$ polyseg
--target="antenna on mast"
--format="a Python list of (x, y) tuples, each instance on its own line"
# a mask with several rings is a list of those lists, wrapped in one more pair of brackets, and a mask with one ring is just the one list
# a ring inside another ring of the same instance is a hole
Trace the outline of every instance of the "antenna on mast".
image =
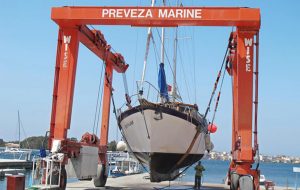
[(20, 118), (19, 109), (18, 112), (18, 138), (19, 144), (19, 148), (21, 148), (20, 143), (20, 126), (21, 128), (20, 123)]

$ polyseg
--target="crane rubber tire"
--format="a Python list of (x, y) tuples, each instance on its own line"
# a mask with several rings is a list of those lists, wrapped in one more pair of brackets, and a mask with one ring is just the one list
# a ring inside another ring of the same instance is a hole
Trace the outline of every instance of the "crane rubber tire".
[(241, 176), (239, 179), (239, 184), (240, 190), (254, 190), (254, 185), (252, 176)]
[(106, 170), (106, 166), (102, 164), (98, 164), (97, 173), (97, 177), (93, 178), (94, 186), (97, 187), (104, 187), (106, 183), (108, 175), (107, 174)]
[(230, 186), (230, 190), (238, 190), (239, 184), (239, 179), (240, 177), (237, 173), (233, 172), (232, 172), (230, 176), (230, 182), (231, 180)]

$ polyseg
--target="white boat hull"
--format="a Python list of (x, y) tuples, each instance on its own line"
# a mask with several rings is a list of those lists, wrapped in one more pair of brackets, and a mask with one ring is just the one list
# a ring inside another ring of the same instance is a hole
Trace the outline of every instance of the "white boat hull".
[[(124, 112), (124, 114), (119, 117), (120, 125), (129, 147), (129, 150), (133, 152), (139, 160), (149, 166), (150, 170), (150, 174), (152, 173), (159, 177), (156, 179), (150, 179), (154, 181), (170, 180), (172, 173), (174, 178), (178, 172), (179, 169), (194, 163), (202, 158), (206, 150), (205, 143), (205, 132), (201, 132), (196, 139), (194, 144), (187, 156), (175, 169), (174, 167), (176, 164), (188, 150), (197, 132), (197, 127), (194, 119), (193, 123), (191, 118), (176, 115), (178, 111), (168, 108), (172, 113), (167, 113), (164, 111), (158, 111), (154, 109), (147, 109), (136, 111), (128, 111), (129, 113)], [(168, 175), (163, 177), (159, 175)]]

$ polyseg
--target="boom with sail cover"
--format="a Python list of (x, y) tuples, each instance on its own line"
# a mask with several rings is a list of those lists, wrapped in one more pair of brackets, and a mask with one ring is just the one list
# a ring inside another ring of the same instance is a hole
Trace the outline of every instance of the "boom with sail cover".
[(168, 92), (168, 87), (166, 81), (166, 77), (164, 68), (164, 64), (162, 63), (160, 63), (160, 66), (158, 76), (158, 84), (160, 92), (160, 96), (164, 98), (168, 103), (169, 99)]

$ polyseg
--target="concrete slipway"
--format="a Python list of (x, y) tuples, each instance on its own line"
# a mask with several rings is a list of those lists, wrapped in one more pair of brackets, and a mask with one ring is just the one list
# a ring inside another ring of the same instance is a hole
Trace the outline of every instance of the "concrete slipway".
[[(93, 190), (100, 189), (115, 190), (119, 189), (124, 190), (138, 190), (169, 189), (174, 189), (178, 190), (193, 189), (193, 183), (191, 182), (186, 182), (178, 181), (178, 180), (168, 183), (170, 182), (152, 183), (151, 183), (149, 179), (147, 179), (148, 174), (139, 174), (137, 175), (133, 175), (116, 178), (108, 178), (106, 185), (106, 187), (98, 188), (94, 187), (94, 185), (92, 181), (81, 181), (67, 184), (67, 190)], [(200, 189), (205, 190), (218, 190), (229, 189), (229, 186), (222, 184), (218, 184), (204, 183), (202, 188)], [(285, 188), (275, 187), (276, 190), (280, 190)], [(261, 187), (261, 189), (266, 189), (263, 187)]]

